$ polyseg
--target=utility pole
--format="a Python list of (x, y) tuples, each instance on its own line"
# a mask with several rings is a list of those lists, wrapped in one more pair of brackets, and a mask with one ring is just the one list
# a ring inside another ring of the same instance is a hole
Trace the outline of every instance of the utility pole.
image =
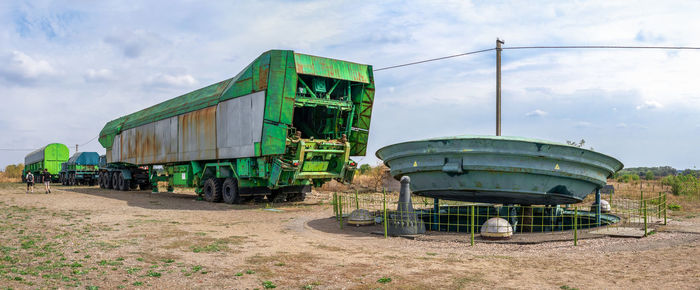
[(75, 151), (77, 154), (78, 150), (78, 146), (80, 145), (76, 144), (75, 147), (76, 149)]
[(496, 44), (497, 62), (497, 72), (496, 105), (496, 136), (501, 136), (501, 52), (502, 50), (501, 45), (504, 44), (504, 41), (497, 38)]

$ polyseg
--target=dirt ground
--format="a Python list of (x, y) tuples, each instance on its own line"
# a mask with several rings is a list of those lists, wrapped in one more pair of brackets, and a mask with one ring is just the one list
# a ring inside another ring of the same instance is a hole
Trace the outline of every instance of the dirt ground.
[(402, 238), (389, 238), (351, 229), (341, 231), (332, 217), (329, 194), (313, 192), (304, 203), (275, 205), (257, 204), (240, 205), (214, 204), (196, 200), (191, 193), (152, 193), (141, 191), (122, 192), (89, 187), (55, 187), (51, 194), (36, 193), (26, 195), (22, 184), (0, 184), (0, 216), (4, 219), (0, 226), (0, 287), (5, 288), (173, 288), (198, 288), (259, 289), (276, 287), (283, 289), (358, 289), (494, 288), (583, 289), (614, 288), (700, 288), (700, 232), (700, 217), (693, 216), (675, 221), (648, 237), (640, 239), (606, 238), (582, 240), (576, 248), (571, 242), (552, 242), (530, 245), (480, 243), (469, 247), (466, 236), (448, 241), (413, 240)]

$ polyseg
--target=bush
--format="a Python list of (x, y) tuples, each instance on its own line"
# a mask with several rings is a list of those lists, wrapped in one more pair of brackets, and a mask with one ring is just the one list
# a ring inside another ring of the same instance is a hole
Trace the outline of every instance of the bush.
[(647, 171), (645, 175), (645, 179), (648, 180), (654, 180), (655, 178), (655, 176), (653, 172), (651, 171)]
[(685, 174), (687, 175), (669, 176), (664, 177), (661, 181), (662, 185), (671, 186), (671, 193), (675, 195), (696, 195), (700, 194), (700, 181), (695, 175), (691, 174)]
[(625, 174), (623, 175), (618, 177), (617, 180), (619, 182), (626, 183), (639, 181), (640, 179), (639, 175), (635, 174)]

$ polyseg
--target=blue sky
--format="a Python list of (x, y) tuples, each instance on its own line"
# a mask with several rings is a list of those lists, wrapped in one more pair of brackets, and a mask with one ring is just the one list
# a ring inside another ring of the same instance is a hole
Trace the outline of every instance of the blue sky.
[[(494, 47), (496, 36), (505, 40), (505, 47), (539, 45), (635, 45), (700, 46), (700, 2), (622, 1), (419, 1), (406, 3), (402, 1), (144, 1), (134, 4), (129, 1), (64, 1), (3, 1), (0, 5), (0, 148), (36, 148), (55, 141), (74, 147), (95, 137), (107, 121), (235, 75), (259, 54), (270, 49), (290, 49), (303, 53), (354, 61), (379, 67)], [(560, 142), (585, 139), (587, 146), (620, 159), (627, 167), (672, 165), (677, 168), (693, 168), (700, 165), (700, 80), (700, 51), (594, 50), (506, 50), (503, 55), (503, 135), (531, 137)], [(463, 134), (495, 134), (495, 52), (490, 52), (375, 73), (376, 93), (368, 156), (356, 158), (362, 163), (377, 164), (374, 152), (383, 146), (402, 141)], [(26, 152), (0, 151), (0, 166), (22, 162)], [(105, 152), (98, 142), (92, 141), (80, 150)]]

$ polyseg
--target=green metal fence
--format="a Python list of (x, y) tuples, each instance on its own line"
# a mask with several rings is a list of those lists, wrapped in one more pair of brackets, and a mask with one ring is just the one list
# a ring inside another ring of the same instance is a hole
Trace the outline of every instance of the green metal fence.
[[(666, 224), (666, 192), (661, 192), (645, 197), (641, 195), (639, 199), (620, 198), (610, 195), (608, 199), (612, 208), (597, 215), (595, 206), (581, 204), (564, 206), (540, 206), (498, 205), (441, 200), (413, 195), (411, 199), (413, 210), (407, 212), (406, 205), (399, 204), (399, 194), (386, 192), (369, 194), (347, 193), (334, 193), (332, 202), (334, 214), (341, 229), (347, 230), (348, 226), (369, 225), (374, 232), (380, 232), (386, 237), (392, 234), (391, 227), (410, 227), (414, 233), (425, 227), (425, 235), (421, 236), (426, 239), (443, 237), (449, 235), (472, 245), (476, 242), (492, 242), (491, 239), (498, 239), (500, 235), (514, 234), (510, 242), (527, 243), (553, 241), (572, 241), (576, 246), (579, 239), (630, 232), (630, 229), (643, 232), (643, 237), (648, 234), (652, 225)], [(486, 225), (492, 237), (481, 233)], [(502, 219), (493, 221), (485, 222), (494, 218)]]

